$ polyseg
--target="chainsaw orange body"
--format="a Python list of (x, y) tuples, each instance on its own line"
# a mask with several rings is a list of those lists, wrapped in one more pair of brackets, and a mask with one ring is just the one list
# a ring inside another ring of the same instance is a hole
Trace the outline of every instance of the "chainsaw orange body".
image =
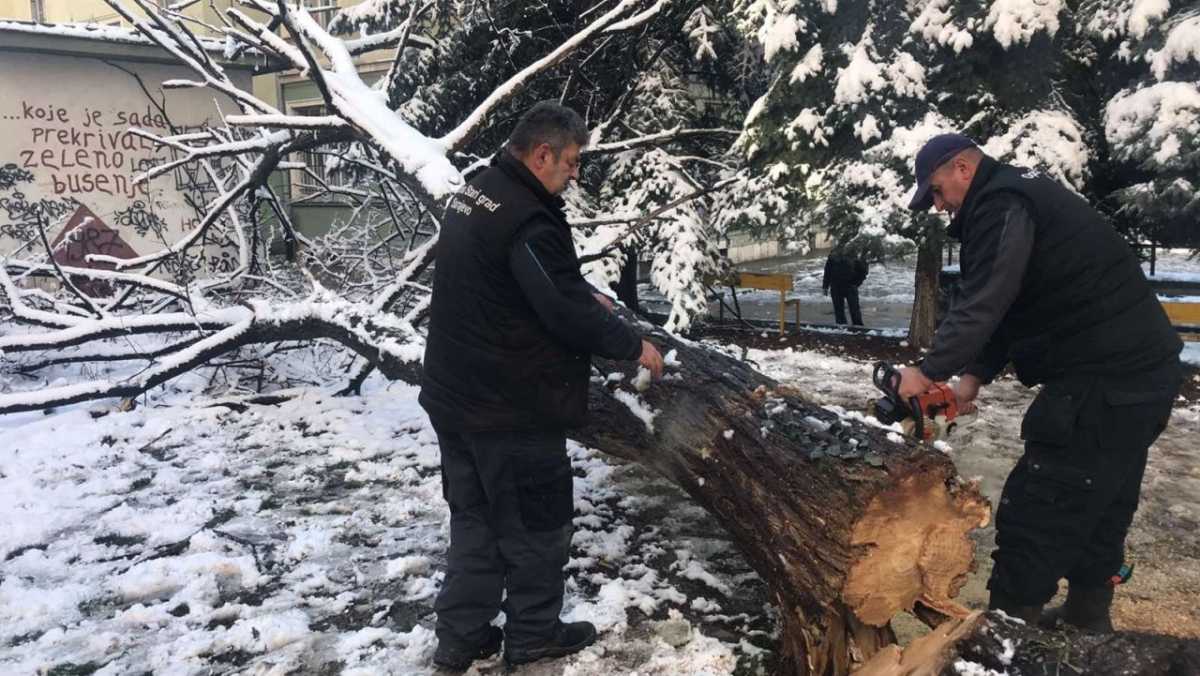
[(900, 371), (890, 364), (879, 362), (874, 367), (873, 378), (875, 385), (885, 396), (874, 403), (874, 416), (885, 424), (900, 423), (907, 433), (921, 441), (930, 442), (949, 434), (954, 428), (960, 413), (957, 398), (952, 388), (944, 382), (936, 383), (927, 391), (906, 401), (899, 395)]

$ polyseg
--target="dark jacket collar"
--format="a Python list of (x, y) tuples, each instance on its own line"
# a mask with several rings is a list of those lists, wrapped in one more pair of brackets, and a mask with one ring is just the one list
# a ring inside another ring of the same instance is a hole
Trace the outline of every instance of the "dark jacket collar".
[(491, 165), (498, 168), (503, 172), (529, 189), (535, 196), (561, 220), (566, 224), (566, 217), (564, 212), (565, 202), (560, 196), (552, 195), (535, 175), (518, 159), (506, 150), (501, 150), (494, 157)]
[(981, 160), (965, 196), (961, 207), (949, 225), (948, 234), (961, 241), (963, 226), (968, 215), (973, 211), (975, 201), (996, 170), (1000, 165), (996, 160), (984, 154)]

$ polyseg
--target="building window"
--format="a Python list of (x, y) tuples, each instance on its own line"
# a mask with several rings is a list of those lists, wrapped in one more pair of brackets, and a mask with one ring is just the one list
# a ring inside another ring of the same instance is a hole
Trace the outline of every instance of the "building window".
[(338, 5), (337, 0), (302, 0), (301, 5), (308, 10), (316, 22), (324, 28), (328, 28), (330, 22), (338, 9)]
[[(292, 194), (295, 199), (307, 198), (329, 189), (353, 186), (353, 171), (337, 159), (348, 149), (340, 145), (326, 145), (316, 150), (303, 152), (295, 159), (305, 164), (305, 169), (296, 169), (292, 171)], [(302, 116), (319, 116), (327, 114), (324, 105), (304, 105), (292, 107), (292, 114)]]

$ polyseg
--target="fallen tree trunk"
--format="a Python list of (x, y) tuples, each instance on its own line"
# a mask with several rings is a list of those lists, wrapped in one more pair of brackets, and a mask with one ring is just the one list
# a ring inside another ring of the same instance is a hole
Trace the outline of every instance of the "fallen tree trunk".
[[(970, 530), (987, 525), (991, 507), (974, 484), (961, 481), (948, 455), (866, 423), (860, 415), (815, 406), (800, 393), (757, 372), (746, 362), (656, 331), (653, 339), (668, 355), (667, 376), (652, 385), (629, 364), (597, 360), (591, 392), (592, 423), (570, 436), (606, 453), (648, 466), (679, 485), (723, 525), (770, 590), (781, 612), (782, 674), (896, 676), (915, 674), (1179, 674), (1200, 674), (1200, 641), (1139, 634), (1089, 635), (1071, 631), (1046, 632), (998, 614), (971, 613), (953, 601), (975, 564)], [(936, 630), (901, 651), (888, 625), (895, 614), (908, 609)]]
[(1070, 629), (1045, 631), (998, 613), (974, 613), (966, 618), (947, 622), (928, 635), (916, 640), (903, 651), (895, 645), (882, 649), (855, 676), (907, 676), (917, 674), (943, 674), (947, 676), (965, 674), (1006, 674), (1010, 676), (1043, 676), (1050, 673), (1065, 676), (1181, 676), (1200, 674), (1200, 640), (1128, 632), (1089, 634)]
[(596, 360), (596, 367), (608, 377), (594, 379), (591, 400), (593, 424), (571, 436), (606, 453), (647, 465), (676, 483), (720, 521), (767, 584), (782, 614), (781, 643), (788, 674), (846, 674), (895, 640), (888, 623), (897, 612), (922, 607), (927, 618), (966, 617), (967, 611), (952, 600), (974, 566), (974, 548), (969, 532), (988, 523), (991, 507), (974, 485), (961, 482), (949, 457), (938, 451), (900, 439), (892, 433), (810, 403), (802, 394), (758, 373), (745, 362), (658, 333), (654, 339), (671, 354), (666, 378), (645, 388), (629, 365)]

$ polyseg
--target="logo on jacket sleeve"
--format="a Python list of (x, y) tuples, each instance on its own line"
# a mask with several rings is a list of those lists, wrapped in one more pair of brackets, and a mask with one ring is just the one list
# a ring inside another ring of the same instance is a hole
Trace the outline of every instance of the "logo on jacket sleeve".
[(462, 195), (474, 201), (475, 204), (488, 210), (489, 212), (494, 213), (502, 204), (494, 200), (473, 186), (468, 184), (462, 191)]
[(495, 201), (475, 187), (469, 184), (450, 199), (447, 208), (466, 216), (470, 216), (476, 206), (486, 209), (489, 213), (493, 213), (503, 205), (499, 202)]

